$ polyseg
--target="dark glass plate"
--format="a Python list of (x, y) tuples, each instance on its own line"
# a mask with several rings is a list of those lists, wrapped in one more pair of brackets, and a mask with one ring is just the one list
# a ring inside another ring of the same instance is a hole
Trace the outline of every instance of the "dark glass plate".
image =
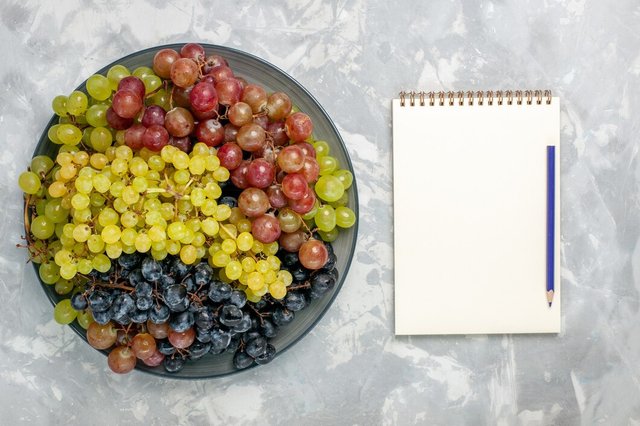
[[(238, 50), (221, 46), (202, 44), (208, 54), (218, 54), (226, 58), (235, 74), (248, 80), (262, 85), (268, 91), (282, 91), (288, 94), (294, 104), (311, 117), (314, 124), (314, 136), (318, 139), (326, 140), (330, 146), (332, 155), (338, 160), (342, 168), (349, 169), (353, 174), (353, 168), (344, 142), (327, 113), (311, 94), (299, 83), (277, 67), (257, 57)], [(357, 235), (357, 221), (355, 226), (341, 232), (339, 238), (333, 243), (339, 274), (339, 279), (335, 287), (322, 298), (314, 301), (305, 309), (296, 313), (294, 321), (281, 329), (276, 338), (271, 341), (279, 354), (291, 347), (311, 330), (319, 321), (332, 303), (343, 284), (353, 257)], [(232, 363), (232, 354), (208, 355), (196, 361), (188, 361), (180, 372), (172, 374), (166, 372), (162, 366), (151, 368), (139, 362), (136, 368), (142, 371), (165, 377), (188, 379), (209, 378), (232, 374), (243, 370), (236, 370)], [(179, 51), (182, 43), (150, 48), (131, 54), (104, 67), (97, 72), (104, 75), (111, 66), (121, 64), (132, 70), (140, 66), (151, 66), (154, 55), (163, 48), (172, 48)], [(58, 121), (55, 115), (47, 125), (42, 134), (33, 155), (47, 154), (54, 157), (57, 146), (48, 141), (47, 130)], [(355, 179), (349, 191), (349, 205), (358, 216), (358, 199)], [(60, 296), (55, 293), (54, 287), (41, 282), (42, 288), (53, 304), (60, 300)], [(75, 322), (70, 325), (81, 338), (86, 340), (85, 330)], [(86, 92), (84, 82), (78, 89)]]

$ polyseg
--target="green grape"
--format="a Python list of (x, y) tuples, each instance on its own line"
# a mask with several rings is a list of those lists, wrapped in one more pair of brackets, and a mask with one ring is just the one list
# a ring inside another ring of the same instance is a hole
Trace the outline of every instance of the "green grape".
[(106, 175), (102, 174), (95, 174), (92, 179), (92, 185), (95, 190), (102, 194), (106, 192), (110, 189), (111, 185), (111, 181)]
[(71, 124), (61, 124), (57, 129), (57, 137), (63, 144), (68, 145), (77, 145), (82, 139), (83, 134), (81, 130), (77, 127)]
[(86, 258), (82, 258), (84, 259), (79, 259), (77, 265), (77, 269), (78, 273), (83, 274), (89, 274), (92, 270), (93, 269), (92, 265), (91, 260), (90, 260)]
[(318, 232), (323, 241), (328, 242), (332, 242), (336, 240), (339, 235), (339, 231), (338, 228), (334, 228), (330, 231), (326, 232), (319, 230)]
[(344, 188), (342, 184), (338, 178), (332, 175), (320, 176), (315, 186), (315, 191), (318, 196), (323, 200), (330, 202), (337, 201), (344, 193)]
[(337, 169), (338, 165), (337, 160), (333, 157), (326, 155), (318, 158), (319, 168), (319, 174), (322, 175), (332, 174)]
[(87, 310), (81, 311), (77, 313), (77, 318), (76, 318), (79, 324), (85, 331), (94, 320), (91, 312), (88, 308)]
[(54, 318), (57, 323), (65, 325), (72, 322), (76, 319), (77, 315), (77, 311), (72, 307), (70, 299), (64, 299), (57, 303), (54, 309)]
[(100, 207), (104, 205), (106, 201), (106, 199), (101, 195), (99, 193), (93, 192), (90, 196), (90, 203), (92, 207)]
[(139, 233), (136, 238), (135, 240), (135, 244), (136, 250), (142, 253), (145, 253), (150, 250), (152, 242), (149, 236), (145, 233)]
[(80, 91), (73, 91), (69, 96), (66, 103), (67, 112), (72, 115), (77, 116), (85, 113), (87, 109), (88, 105), (88, 100), (87, 95)]
[(130, 73), (128, 69), (122, 65), (114, 65), (107, 71), (107, 76), (111, 90), (115, 91), (116, 90), (121, 79), (130, 75)]
[(57, 132), (60, 126), (60, 124), (55, 124), (48, 129), (47, 134), (48, 138), (55, 144), (61, 145), (63, 143), (62, 142), (58, 136)]
[(90, 106), (86, 113), (87, 123), (94, 127), (103, 127), (107, 126), (106, 113), (108, 106), (100, 104)]
[(154, 71), (150, 68), (145, 66), (141, 66), (137, 68), (132, 72), (132, 75), (140, 79), (144, 78), (146, 76), (151, 75), (155, 75)]
[(93, 234), (89, 236), (87, 240), (86, 239), (88, 249), (93, 253), (99, 253), (103, 251), (104, 249), (105, 244), (101, 236), (96, 234)]
[(105, 250), (105, 252), (109, 258), (113, 259), (117, 259), (122, 253), (122, 245), (119, 241), (113, 244), (107, 244)]
[(41, 199), (36, 202), (36, 214), (39, 215), (44, 215), (46, 211), (47, 200), (45, 199)]
[(65, 264), (60, 267), (60, 274), (61, 278), (68, 280), (70, 280), (76, 275), (77, 271), (77, 265), (75, 264)]
[(50, 199), (45, 208), (45, 216), (49, 219), (55, 224), (65, 223), (68, 218), (69, 210), (62, 207), (62, 203), (60, 199)]
[(119, 241), (121, 236), (121, 231), (119, 227), (115, 225), (108, 225), (103, 228), (101, 234), (102, 240), (107, 244), (113, 244)]
[(111, 145), (113, 141), (113, 136), (107, 128), (103, 127), (96, 127), (91, 133), (90, 139), (92, 147), (99, 152), (105, 152)]
[(41, 186), (40, 178), (34, 172), (28, 171), (20, 174), (18, 181), (18, 183), (23, 192), (29, 194), (33, 194), (37, 193)]
[(263, 274), (257, 271), (253, 271), (248, 274), (247, 280), (247, 284), (248, 288), (255, 292), (260, 290), (264, 285), (265, 283)]
[(237, 280), (240, 276), (242, 273), (243, 269), (241, 263), (237, 260), (231, 260), (225, 267), (225, 273), (227, 277), (231, 280)]
[(272, 297), (275, 299), (279, 300), (285, 297), (287, 291), (286, 288), (285, 284), (281, 281), (275, 281), (269, 285), (268, 290)]
[(93, 215), (90, 209), (86, 208), (82, 209), (76, 209), (73, 213), (73, 217), (76, 222), (80, 223), (84, 223), (89, 222), (92, 218)]
[(67, 102), (68, 98), (63, 95), (59, 95), (55, 97), (54, 98), (52, 102), (52, 108), (55, 114), (61, 117), (63, 117), (67, 115)]
[(158, 89), (162, 86), (162, 81), (159, 76), (153, 75), (148, 75), (141, 78), (145, 88), (145, 94), (148, 94), (153, 92)]
[(150, 100), (152, 105), (157, 105), (165, 109), (165, 110), (169, 110), (171, 97), (169, 93), (164, 89), (160, 89), (155, 93), (151, 96)]
[(314, 204), (314, 205), (310, 211), (300, 217), (304, 220), (306, 221), (314, 218), (317, 213), (318, 209), (321, 205), (320, 201), (317, 198)]
[(89, 126), (82, 130), (82, 143), (86, 145), (87, 146), (91, 147), (90, 138), (93, 128)]
[(108, 225), (115, 225), (119, 219), (119, 215), (116, 211), (111, 208), (107, 207), (101, 211), (98, 217), (98, 221), (101, 226), (105, 227)]
[(94, 269), (102, 273), (106, 272), (110, 269), (111, 265), (111, 262), (109, 258), (105, 255), (100, 253), (95, 256), (92, 260), (92, 265)]
[(64, 295), (68, 294), (73, 290), (74, 286), (73, 282), (66, 279), (59, 279), (56, 283), (54, 289), (56, 293), (60, 295)]
[(81, 193), (77, 193), (72, 197), (71, 202), (71, 204), (74, 209), (78, 210), (82, 210), (88, 208), (90, 204), (90, 200), (88, 196), (85, 194)]
[(108, 99), (112, 92), (110, 82), (107, 78), (99, 74), (95, 74), (90, 77), (87, 81), (86, 86), (87, 91), (91, 97), (99, 101), (102, 101)]
[(46, 284), (52, 285), (56, 283), (60, 278), (59, 269), (60, 269), (58, 265), (52, 262), (48, 262), (46, 263), (42, 263), (39, 267), (39, 276), (42, 281)]
[(322, 157), (328, 155), (330, 152), (330, 148), (327, 142), (326, 141), (318, 140), (312, 144), (314, 148), (316, 153), (316, 157), (318, 160)]
[(333, 171), (333, 175), (339, 179), (343, 185), (344, 189), (347, 190), (352, 185), (353, 181), (353, 175), (350, 171), (342, 169), (334, 172)]
[(54, 164), (53, 160), (49, 157), (45, 155), (38, 155), (33, 158), (30, 165), (31, 171), (35, 173), (39, 176), (44, 176), (53, 168)]
[(347, 205), (349, 201), (349, 197), (347, 192), (345, 191), (339, 199), (335, 201), (330, 203), (331, 206), (335, 208)]
[(49, 238), (53, 235), (55, 230), (55, 226), (53, 222), (44, 215), (40, 215), (35, 218), (31, 223), (31, 234), (38, 239), (45, 240)]
[(180, 258), (182, 262), (188, 265), (195, 263), (195, 262), (197, 258), (197, 250), (195, 246), (187, 244), (187, 245), (182, 246), (181, 250), (180, 251)]
[(342, 206), (335, 209), (336, 217), (336, 223), (339, 227), (344, 228), (348, 228), (354, 225), (356, 221), (355, 213), (351, 209), (347, 207)]
[(73, 235), (74, 240), (78, 242), (86, 242), (89, 238), (91, 235), (91, 229), (88, 225), (83, 223), (78, 225), (74, 228)]

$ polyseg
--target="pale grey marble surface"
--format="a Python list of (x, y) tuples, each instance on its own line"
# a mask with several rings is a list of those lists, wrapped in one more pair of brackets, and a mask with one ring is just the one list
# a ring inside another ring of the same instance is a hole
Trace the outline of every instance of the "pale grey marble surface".
[[(640, 424), (640, 217), (638, 139), (640, 128), (640, 5), (634, 0), (604, 2), (580, 0), (512, 1), (357, 1), (214, 2), (94, 0), (49, 2), (6, 0), (0, 1), (0, 179), (0, 321), (0, 424), (364, 424)], [(294, 76), (318, 98), (337, 124), (347, 144), (358, 175), (361, 201), (360, 235), (355, 259), (344, 288), (327, 314), (312, 333), (270, 365), (224, 379), (188, 382), (164, 380), (137, 372), (122, 378), (108, 372), (104, 357), (91, 349), (70, 330), (52, 322), (52, 310), (22, 252), (14, 248), (21, 235), (21, 196), (15, 183), (50, 115), (49, 100), (58, 93), (67, 93), (95, 70), (130, 52), (161, 43), (199, 41), (230, 46), (261, 56)], [(518, 88), (550, 88), (562, 98), (562, 226), (563, 331), (559, 336), (393, 337), (393, 316), (390, 98), (401, 89)]]

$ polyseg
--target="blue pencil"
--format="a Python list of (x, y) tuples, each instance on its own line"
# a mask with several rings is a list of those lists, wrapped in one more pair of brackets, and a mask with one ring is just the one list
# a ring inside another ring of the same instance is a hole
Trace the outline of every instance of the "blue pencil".
[(549, 307), (551, 307), (554, 295), (555, 261), (555, 146), (547, 146), (547, 222), (546, 271), (546, 281), (547, 299)]

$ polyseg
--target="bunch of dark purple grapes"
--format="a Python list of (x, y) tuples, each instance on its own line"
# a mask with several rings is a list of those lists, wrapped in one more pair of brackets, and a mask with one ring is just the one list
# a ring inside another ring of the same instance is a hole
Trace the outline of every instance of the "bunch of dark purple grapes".
[(114, 372), (123, 373), (131, 371), (139, 360), (148, 366), (155, 367), (163, 364), (167, 371), (173, 373), (180, 371), (188, 360), (197, 360), (208, 354), (234, 353), (233, 362), (235, 368), (242, 369), (254, 364), (266, 364), (274, 358), (277, 349), (270, 343), (281, 328), (290, 323), (298, 312), (333, 288), (337, 280), (336, 257), (330, 244), (325, 242), (330, 257), (322, 269), (311, 271), (300, 264), (297, 253), (281, 250), (277, 255), (282, 263), (281, 268), (291, 271), (293, 281), (284, 299), (278, 300), (266, 295), (257, 304), (246, 300), (245, 293), (218, 279), (212, 268), (205, 261), (191, 266), (186, 265), (177, 257), (170, 256), (162, 261), (156, 261), (150, 256), (138, 253), (123, 254), (107, 273), (93, 273), (84, 291), (75, 294), (70, 301), (76, 310), (90, 309), (95, 320), (87, 330), (87, 339), (92, 347), (102, 350), (111, 349), (108, 356), (108, 365)]

